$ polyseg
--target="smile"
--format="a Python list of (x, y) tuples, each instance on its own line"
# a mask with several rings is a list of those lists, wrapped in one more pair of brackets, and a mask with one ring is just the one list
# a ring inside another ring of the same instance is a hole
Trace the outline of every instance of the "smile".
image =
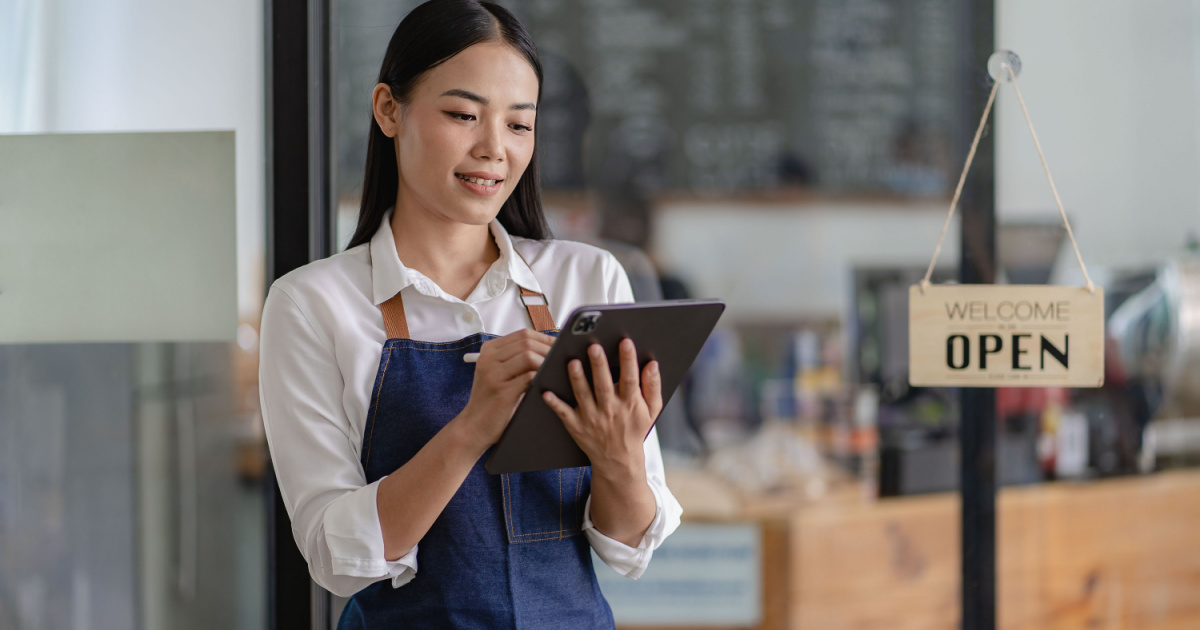
[(484, 197), (491, 197), (500, 193), (502, 187), (498, 184), (505, 180), (499, 179), (486, 179), (455, 173), (456, 177), (462, 186), (469, 192)]
[(462, 180), (479, 185), (492, 186), (503, 180), (494, 180), (482, 179), (474, 177), (470, 177), (455, 173), (455, 176)]

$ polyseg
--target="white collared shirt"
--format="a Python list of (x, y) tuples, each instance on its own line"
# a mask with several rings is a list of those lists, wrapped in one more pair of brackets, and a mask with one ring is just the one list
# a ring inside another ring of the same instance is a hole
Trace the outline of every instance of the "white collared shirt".
[[(497, 220), (489, 226), (501, 254), (466, 300), (447, 294), (425, 275), (400, 263), (387, 214), (371, 242), (307, 265), (280, 278), (271, 287), (263, 309), (260, 348), (260, 396), (264, 425), (282, 498), (291, 518), (293, 534), (316, 582), (337, 595), (348, 596), (381, 579), (390, 578), (395, 588), (407, 583), (417, 573), (417, 547), (399, 560), (386, 561), (376, 502), (377, 482), (367, 484), (360, 459), (366, 415), (386, 335), (379, 305), (402, 290), (410, 337), (425, 341), (452, 341), (483, 332), (502, 336), (530, 326), (529, 316), (519, 297), (519, 286), (545, 294), (554, 320), (561, 324), (575, 307), (586, 304), (633, 302), (629, 281), (616, 259), (604, 250), (577, 242), (510, 237)], [(619, 573), (634, 579), (643, 573), (655, 548), (679, 525), (682, 509), (666, 486), (657, 433), (652, 431), (645, 443), (647, 477), (657, 505), (656, 517), (638, 547), (630, 547), (597, 531), (590, 520), (590, 497), (585, 507), (583, 529), (598, 557)]]

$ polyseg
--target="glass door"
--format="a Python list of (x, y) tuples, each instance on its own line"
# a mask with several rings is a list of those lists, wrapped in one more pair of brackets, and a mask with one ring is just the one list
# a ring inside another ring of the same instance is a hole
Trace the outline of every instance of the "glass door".
[(261, 501), (266, 459), (257, 402), (257, 326), (263, 293), (263, 13), (260, 5), (200, 2), (155, 3), (125, 0), (105, 5), (59, 0), (17, 0), (0, 4), (0, 162), (5, 200), (0, 205), (0, 458), (0, 628), (261, 628), (266, 621), (266, 518)]

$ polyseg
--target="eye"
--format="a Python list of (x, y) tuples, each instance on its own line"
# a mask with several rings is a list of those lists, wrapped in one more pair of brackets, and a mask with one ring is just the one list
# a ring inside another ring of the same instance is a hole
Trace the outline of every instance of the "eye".
[(447, 115), (458, 120), (466, 121), (470, 121), (475, 120), (475, 116), (473, 114), (461, 112), (446, 112)]
[(533, 131), (533, 127), (522, 123), (513, 123), (510, 127), (517, 131), (525, 133)]

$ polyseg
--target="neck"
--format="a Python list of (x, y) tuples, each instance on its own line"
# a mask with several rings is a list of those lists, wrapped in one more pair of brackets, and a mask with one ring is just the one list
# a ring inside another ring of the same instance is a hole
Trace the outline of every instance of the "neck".
[(488, 225), (469, 225), (411, 210), (397, 204), (392, 219), (392, 232), (398, 255), (405, 266), (418, 271), (432, 280), (444, 291), (464, 300), (475, 287), (483, 275), (500, 256), (500, 250), (491, 235)]

